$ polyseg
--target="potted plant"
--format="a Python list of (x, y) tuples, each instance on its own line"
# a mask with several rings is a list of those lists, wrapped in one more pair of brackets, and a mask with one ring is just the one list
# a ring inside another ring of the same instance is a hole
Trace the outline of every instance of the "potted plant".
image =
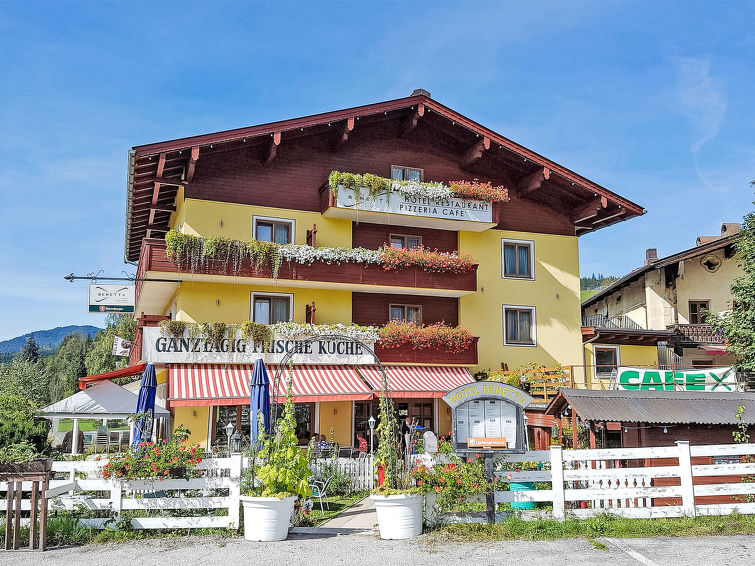
[(242, 487), (241, 501), (244, 509), (244, 538), (251, 541), (276, 541), (286, 539), (297, 498), (307, 496), (311, 494), (308, 482), (311, 472), (308, 467), (308, 455), (300, 450), (296, 433), (296, 422), (293, 401), (291, 395), (292, 386), (289, 381), (282, 417), (277, 423), (275, 433), (269, 436), (264, 434), (264, 426), (260, 426), (259, 445), (251, 447), (250, 464), (246, 471)]
[(19, 443), (4, 446), (0, 448), (0, 474), (44, 473), (51, 471), (52, 460), (38, 453), (35, 447), (29, 442), (24, 441)]
[(403, 471), (407, 468), (398, 461), (396, 442), (398, 429), (392, 402), (384, 390), (380, 400), (378, 432), (379, 443), (374, 459), (379, 475), (381, 468), (383, 478), (378, 487), (370, 494), (376, 509), (381, 539), (403, 539), (415, 537), (422, 533), (423, 497), (420, 489), (413, 485), (412, 477)]
[(168, 479), (187, 479), (200, 476), (196, 466), (204, 459), (204, 450), (198, 445), (188, 445), (189, 430), (180, 425), (173, 432), (170, 440), (163, 440), (159, 442), (142, 442), (122, 453), (112, 455), (101, 471), (102, 478), (126, 481), (130, 480), (149, 479), (163, 480)]

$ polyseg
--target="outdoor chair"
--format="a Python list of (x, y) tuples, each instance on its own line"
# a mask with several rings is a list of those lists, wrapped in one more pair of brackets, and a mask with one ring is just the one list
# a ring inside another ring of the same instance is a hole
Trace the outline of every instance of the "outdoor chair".
[[(309, 482), (309, 486), (312, 492), (312, 498), (318, 498), (320, 503), (322, 516), (324, 516), (323, 497), (327, 497), (327, 490), (332, 478), (327, 478), (324, 482), (317, 480), (312, 480)], [(329, 503), (325, 500), (325, 507), (329, 508)]]
[(101, 447), (103, 452), (109, 452), (109, 439), (108, 432), (106, 427), (98, 427), (96, 435), (94, 441), (94, 451), (99, 452)]
[(344, 458), (351, 458), (353, 454), (353, 447), (340, 447), (339, 450), (339, 457)]

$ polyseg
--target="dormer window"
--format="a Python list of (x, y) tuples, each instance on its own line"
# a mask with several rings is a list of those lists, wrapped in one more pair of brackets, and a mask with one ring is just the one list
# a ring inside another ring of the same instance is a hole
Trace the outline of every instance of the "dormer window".
[(392, 180), (403, 181), (422, 181), (422, 169), (412, 168), (400, 166), (392, 166), (392, 172), (391, 176)]

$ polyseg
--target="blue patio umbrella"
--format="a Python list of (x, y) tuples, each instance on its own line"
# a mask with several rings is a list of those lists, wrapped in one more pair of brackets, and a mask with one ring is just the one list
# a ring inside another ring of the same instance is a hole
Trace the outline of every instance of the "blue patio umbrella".
[(147, 364), (142, 376), (135, 413), (147, 413), (139, 419), (136, 424), (132, 442), (132, 446), (136, 446), (143, 441), (147, 442), (151, 440), (153, 427), (155, 398), (157, 385), (155, 369), (153, 364)]
[(259, 436), (258, 421), (258, 411), (262, 413), (265, 433), (269, 435), (270, 427), (270, 420), (271, 416), (270, 407), (269, 380), (265, 365), (262, 359), (257, 359), (254, 364), (250, 386), (250, 410), (251, 432), (251, 442), (252, 446), (256, 445)]

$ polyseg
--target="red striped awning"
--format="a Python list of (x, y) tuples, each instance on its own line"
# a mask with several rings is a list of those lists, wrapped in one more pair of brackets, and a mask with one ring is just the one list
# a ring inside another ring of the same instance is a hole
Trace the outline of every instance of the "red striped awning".
[[(170, 386), (168, 399), (170, 406), (236, 405), (250, 403), (250, 382), (254, 365), (202, 364), (200, 365), (171, 365), (170, 370)], [(358, 375), (353, 366), (337, 365), (298, 365), (293, 368), (294, 373), (292, 394), (295, 402), (313, 402), (342, 400), (365, 401), (373, 398), (373, 392)], [(279, 403), (284, 400), (286, 389), (287, 369), (279, 387)], [(271, 383), (270, 389), (273, 396), (273, 381), (277, 365), (266, 366)]]
[[(421, 366), (386, 366), (385, 369), (391, 396), (397, 398), (440, 398), (446, 393), (459, 386), (475, 382), (474, 379), (466, 368), (458, 367), (434, 366), (425, 367)], [(359, 370), (373, 389), (378, 393), (381, 389), (381, 374), (375, 366), (360, 366)]]

